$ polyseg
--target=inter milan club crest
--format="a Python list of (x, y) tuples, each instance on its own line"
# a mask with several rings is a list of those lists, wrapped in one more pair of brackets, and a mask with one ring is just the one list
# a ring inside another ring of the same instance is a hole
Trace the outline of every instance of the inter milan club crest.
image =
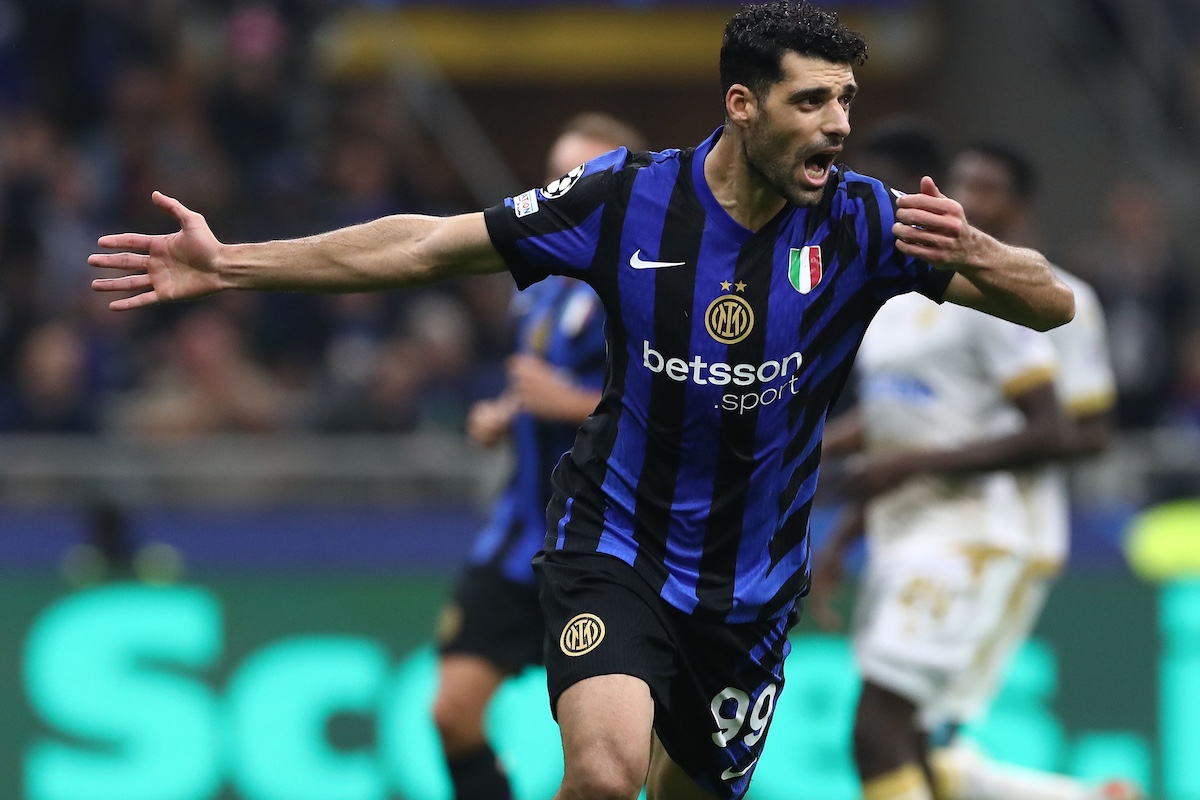
[[(752, 329), (754, 324), (754, 316), (752, 308), (745, 299), (735, 294), (725, 294), (718, 297), (710, 303), (705, 313), (705, 323), (707, 331), (711, 337), (722, 344), (730, 345), (743, 341)], [(728, 281), (721, 281), (721, 288), (727, 292), (732, 286), (737, 292), (744, 292), (747, 285), (739, 280), (735, 285)]]
[(565, 626), (560, 636), (560, 648), (565, 655), (572, 656), (579, 656), (590, 652), (598, 646), (605, 636), (605, 627), (603, 622), (596, 614), (586, 613), (575, 615)]
[(807, 246), (800, 248), (790, 248), (789, 279), (793, 287), (801, 294), (808, 294), (821, 280), (823, 273), (821, 251), (818, 246)]

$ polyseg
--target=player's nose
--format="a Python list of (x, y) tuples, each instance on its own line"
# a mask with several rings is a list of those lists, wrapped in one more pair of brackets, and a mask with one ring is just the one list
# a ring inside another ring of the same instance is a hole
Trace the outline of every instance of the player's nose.
[(849, 118), (849, 110), (838, 103), (830, 104), (830, 109), (825, 121), (824, 132), (827, 136), (834, 136), (844, 138), (849, 135), (851, 128)]

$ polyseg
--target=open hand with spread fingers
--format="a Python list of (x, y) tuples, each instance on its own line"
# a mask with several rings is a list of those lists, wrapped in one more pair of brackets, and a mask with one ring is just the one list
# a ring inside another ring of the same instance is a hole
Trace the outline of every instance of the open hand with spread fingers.
[(109, 305), (112, 310), (129, 310), (159, 303), (200, 298), (226, 288), (218, 273), (218, 259), (223, 246), (215, 237), (202, 215), (189, 209), (178, 201), (159, 192), (153, 192), (152, 200), (157, 206), (173, 216), (182, 230), (169, 234), (153, 235), (129, 233), (107, 235), (100, 238), (98, 244), (101, 248), (128, 252), (92, 254), (88, 259), (89, 265), (100, 268), (134, 271), (132, 275), (97, 279), (92, 282), (93, 290), (101, 292), (135, 292), (135, 294), (112, 301)]

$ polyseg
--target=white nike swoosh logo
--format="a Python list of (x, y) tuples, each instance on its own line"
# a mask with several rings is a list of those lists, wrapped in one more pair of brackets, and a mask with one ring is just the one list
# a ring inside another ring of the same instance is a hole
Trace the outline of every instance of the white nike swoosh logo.
[(745, 768), (738, 770), (731, 767), (724, 770), (720, 777), (722, 781), (731, 780), (743, 776), (754, 766), (757, 761), (757, 758), (750, 762)]
[(657, 269), (661, 268), (682, 266), (687, 262), (671, 262), (651, 261), (642, 259), (640, 248), (632, 256), (629, 263), (632, 268), (637, 269)]

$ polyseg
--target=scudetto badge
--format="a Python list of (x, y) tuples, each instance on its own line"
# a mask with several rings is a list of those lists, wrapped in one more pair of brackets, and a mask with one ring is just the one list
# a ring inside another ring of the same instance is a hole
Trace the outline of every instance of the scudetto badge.
[(581, 656), (595, 649), (603, 640), (605, 633), (605, 627), (603, 622), (596, 614), (582, 613), (572, 618), (566, 625), (561, 633), (559, 642), (560, 648), (565, 655), (572, 656)]

